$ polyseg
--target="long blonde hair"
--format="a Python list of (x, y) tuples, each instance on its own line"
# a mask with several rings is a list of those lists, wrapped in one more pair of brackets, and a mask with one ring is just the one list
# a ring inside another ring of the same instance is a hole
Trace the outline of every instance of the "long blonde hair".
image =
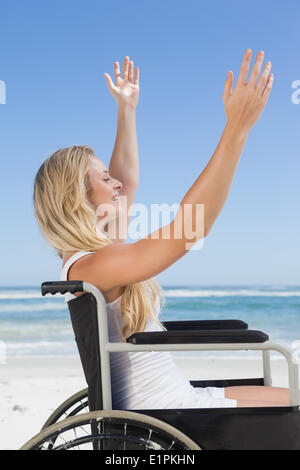
[[(95, 153), (90, 146), (73, 146), (61, 149), (52, 154), (40, 167), (35, 177), (33, 198), (35, 214), (42, 234), (46, 240), (55, 250), (61, 259), (64, 252), (73, 251), (96, 251), (114, 242), (105, 236), (101, 237), (96, 230), (97, 218), (96, 210), (88, 200), (87, 193), (91, 187), (88, 173), (90, 158)], [(132, 333), (144, 331), (149, 316), (164, 330), (166, 329), (157, 318), (153, 311), (155, 303), (159, 301), (160, 310), (165, 306), (165, 298), (162, 290), (156, 279), (152, 278), (144, 281), (127, 285), (122, 295), (121, 304), (122, 316), (124, 320), (123, 337), (123, 343)]]

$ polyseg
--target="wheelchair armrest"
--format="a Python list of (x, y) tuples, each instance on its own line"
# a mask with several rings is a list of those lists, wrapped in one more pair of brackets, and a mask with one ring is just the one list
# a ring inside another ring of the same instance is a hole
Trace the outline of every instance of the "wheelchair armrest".
[(248, 329), (248, 324), (240, 320), (193, 320), (191, 321), (167, 321), (161, 322), (167, 329), (168, 331), (181, 330), (212, 330), (235, 329)]
[(203, 331), (199, 330), (189, 331), (180, 330), (176, 331), (165, 331), (143, 332), (135, 333), (127, 338), (126, 342), (137, 344), (169, 344), (202, 343), (206, 344), (241, 343), (261, 343), (266, 342), (269, 338), (265, 333), (255, 330), (248, 330), (242, 329), (240, 330), (234, 329), (232, 330), (207, 330)]
[(65, 294), (66, 292), (74, 294), (74, 293), (83, 291), (83, 281), (77, 280), (73, 280), (71, 281), (51, 281), (43, 282), (41, 285), (41, 290), (42, 296), (44, 296), (48, 293), (54, 295), (57, 293)]

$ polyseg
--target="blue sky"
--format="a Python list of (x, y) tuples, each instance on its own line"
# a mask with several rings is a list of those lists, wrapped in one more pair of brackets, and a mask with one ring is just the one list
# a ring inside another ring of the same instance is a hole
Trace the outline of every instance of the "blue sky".
[(140, 96), (137, 112), (137, 126), (140, 162), (140, 182), (135, 201), (146, 204), (179, 202), (205, 167), (215, 150), (226, 122), (222, 96), (224, 83), (228, 70), (232, 70), (236, 81), (244, 52), (249, 46), (253, 50), (252, 65), (259, 50), (265, 50), (265, 62), (271, 60), (274, 83), (270, 98), (261, 118), (251, 131), (238, 167), (227, 202), (200, 251), (191, 251), (155, 278), (163, 285), (299, 285), (300, 263), (299, 247), (300, 235), (299, 208), (300, 196), (299, 173), (300, 106), (292, 103), (292, 82), (300, 79), (299, 42), (300, 4), (298, 0), (253, 2), (213, 0), (209, 2), (192, 0), (137, 1), (53, 0), (33, 1), (2, 0), (0, 6), (0, 79), (6, 83), (6, 104), (0, 105), (1, 207), (1, 259), (0, 286), (25, 285), (38, 285), (47, 280), (56, 280), (60, 278), (61, 260), (41, 236), (33, 212), (32, 193), (34, 177), (41, 163), (58, 148), (78, 144), (91, 145), (107, 166), (116, 140), (117, 106), (107, 87), (103, 74), (107, 71), (113, 77), (113, 63), (117, 60), (122, 66), (125, 54), (140, 68)]

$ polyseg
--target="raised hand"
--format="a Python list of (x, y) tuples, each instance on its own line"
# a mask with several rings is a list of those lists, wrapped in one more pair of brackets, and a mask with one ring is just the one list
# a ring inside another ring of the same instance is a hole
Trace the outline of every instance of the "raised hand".
[(134, 81), (133, 78), (133, 61), (129, 61), (129, 56), (125, 56), (124, 62), (123, 73), (123, 78), (121, 77), (119, 63), (117, 62), (114, 63), (115, 70), (116, 84), (114, 84), (110, 76), (106, 73), (104, 73), (109, 89), (114, 98), (119, 106), (127, 105), (135, 109), (138, 103), (139, 95), (139, 69), (137, 66), (135, 69)]
[(259, 79), (257, 84), (257, 80), (260, 73), (264, 56), (264, 52), (260, 51), (256, 58), (256, 61), (252, 69), (248, 84), (247, 81), (247, 76), (249, 69), (252, 53), (252, 49), (247, 49), (243, 59), (239, 76), (234, 91), (232, 91), (233, 79), (234, 79), (232, 71), (229, 71), (224, 87), (223, 100), (226, 114), (228, 122), (239, 128), (249, 131), (259, 118), (268, 100), (273, 82), (273, 74), (270, 74), (271, 66), (271, 61), (265, 64), (264, 70)]

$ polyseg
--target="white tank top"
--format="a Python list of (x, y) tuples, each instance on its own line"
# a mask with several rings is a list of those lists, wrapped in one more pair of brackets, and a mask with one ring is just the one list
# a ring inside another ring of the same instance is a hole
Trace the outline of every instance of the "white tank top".
[[(143, 352), (110, 353), (110, 359), (112, 394), (112, 409), (160, 409), (201, 407), (200, 394), (195, 392), (199, 389), (193, 387), (175, 363), (170, 352), (149, 351)], [(121, 296), (114, 301), (106, 304), (108, 315), (109, 342), (121, 342), (124, 323), (121, 313)], [(82, 251), (76, 253), (68, 259), (61, 272), (61, 280), (67, 280), (68, 271), (71, 265), (81, 257), (94, 252)], [(162, 331), (161, 327), (149, 317), (145, 331)], [(66, 302), (77, 297), (71, 293), (64, 294)], [(158, 298), (155, 307), (155, 313), (158, 317), (160, 310), (160, 303)]]

